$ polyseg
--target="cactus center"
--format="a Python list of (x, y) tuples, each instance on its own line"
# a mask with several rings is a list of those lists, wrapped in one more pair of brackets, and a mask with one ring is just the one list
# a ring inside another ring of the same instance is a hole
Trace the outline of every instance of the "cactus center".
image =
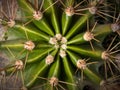
[(60, 50), (59, 54), (62, 58), (66, 56), (67, 43), (67, 39), (60, 34), (56, 34), (55, 36), (50, 38), (49, 43), (53, 45), (55, 45), (53, 46), (57, 49), (60, 48)]

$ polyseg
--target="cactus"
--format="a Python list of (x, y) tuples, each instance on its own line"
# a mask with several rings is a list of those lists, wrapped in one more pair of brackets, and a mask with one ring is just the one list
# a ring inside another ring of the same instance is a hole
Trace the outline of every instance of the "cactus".
[[(0, 90), (83, 90), (88, 85), (96, 85), (92, 86), (98, 90), (108, 90), (111, 84), (108, 86), (106, 85), (110, 83), (114, 84), (116, 79), (119, 79), (120, 63), (119, 65), (120, 39), (120, 20), (119, 5), (114, 5), (109, 2), (105, 0), (1, 0), (0, 3), (0, 65)], [(115, 11), (112, 13), (109, 11)], [(111, 33), (115, 35), (113, 37)]]

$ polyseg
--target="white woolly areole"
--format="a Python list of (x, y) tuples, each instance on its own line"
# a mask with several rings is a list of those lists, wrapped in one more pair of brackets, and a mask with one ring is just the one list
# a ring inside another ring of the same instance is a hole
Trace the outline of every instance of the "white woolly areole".
[(62, 58), (66, 56), (66, 51), (64, 50), (60, 50), (60, 53), (59, 54)]
[(97, 8), (94, 6), (93, 6), (89, 8), (89, 12), (92, 14), (96, 14)]
[(53, 44), (57, 44), (57, 39), (55, 37), (51, 37), (49, 41), (49, 43), (55, 45)]
[(85, 60), (78, 60), (77, 63), (77, 67), (80, 69), (85, 69), (86, 68), (86, 64)]
[(67, 49), (67, 45), (66, 44), (62, 44), (61, 47), (62, 49), (66, 50)]
[(58, 80), (59, 82), (58, 78), (54, 77), (50, 78), (49, 82), (51, 86), (57, 86), (58, 84)]
[(11, 19), (9, 19), (11, 20), (7, 22), (7, 24), (9, 27), (13, 27), (15, 25), (15, 21)]
[(108, 60), (109, 58), (109, 52), (108, 54), (105, 50), (104, 52), (102, 52), (101, 58), (104, 60)]
[(19, 70), (23, 69), (23, 62), (21, 60), (17, 60), (15, 63), (15, 68)]
[(44, 17), (43, 16), (42, 12), (36, 11), (34, 11), (33, 14), (33, 18), (36, 20), (40, 20)]
[(0, 71), (0, 77), (2, 75), (3, 76), (7, 75), (6, 74), (4, 70), (2, 71)]
[(48, 55), (45, 60), (46, 64), (50, 65), (54, 60), (54, 57), (52, 55)]
[(115, 32), (119, 30), (120, 30), (120, 25), (119, 25), (116, 23), (112, 24), (111, 23), (111, 28), (113, 32)]
[(62, 36), (61, 34), (56, 34), (55, 36), (57, 40), (61, 40)]
[(66, 15), (69, 16), (73, 16), (75, 12), (74, 13), (74, 8), (72, 7), (67, 7), (65, 10)]
[(30, 51), (34, 49), (35, 48), (35, 44), (31, 41), (27, 41), (26, 43), (25, 41), (24, 48)]
[(83, 40), (90, 41), (94, 38), (94, 37), (93, 33), (89, 32), (86, 32), (83, 37), (85, 39)]
[(100, 87), (101, 86), (105, 84), (105, 81), (103, 79), (100, 83)]
[(63, 43), (67, 43), (67, 39), (64, 37), (62, 37), (61, 42), (61, 43), (65, 44)]

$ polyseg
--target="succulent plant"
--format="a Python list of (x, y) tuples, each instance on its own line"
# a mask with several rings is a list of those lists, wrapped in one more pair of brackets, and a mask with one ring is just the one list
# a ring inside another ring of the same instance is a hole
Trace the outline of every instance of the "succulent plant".
[[(120, 19), (119, 6), (111, 4), (112, 3), (105, 0), (1, 0), (0, 3), (0, 61), (0, 90), (80, 90), (84, 90), (84, 87), (89, 84), (95, 85), (96, 90), (108, 90), (111, 84), (107, 86), (107, 84), (111, 83), (113, 84), (119, 82), (114, 80), (119, 79), (120, 63), (119, 65), (120, 39)], [(116, 34), (113, 36), (107, 36), (112, 33)]]

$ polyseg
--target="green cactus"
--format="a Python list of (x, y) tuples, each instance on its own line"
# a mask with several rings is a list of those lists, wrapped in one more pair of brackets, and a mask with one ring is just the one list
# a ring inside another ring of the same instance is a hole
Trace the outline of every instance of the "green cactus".
[[(119, 38), (120, 32), (120, 20), (119, 5), (114, 5), (109, 2), (105, 0), (1, 0), (0, 5), (0, 61), (0, 90), (86, 90), (85, 87), (87, 85), (93, 84), (96, 90), (107, 90), (111, 88), (105, 84), (110, 82), (115, 83), (113, 79), (119, 79), (119, 74), (120, 68), (119, 57), (120, 48), (119, 46), (120, 42)], [(105, 38), (112, 33), (116, 34), (115, 35), (107, 39)], [(114, 14), (108, 11), (114, 11)], [(106, 21), (108, 22), (112, 21), (112, 23), (106, 23)], [(102, 20), (104, 23), (100, 24)], [(109, 39), (109, 43), (107, 40)]]

